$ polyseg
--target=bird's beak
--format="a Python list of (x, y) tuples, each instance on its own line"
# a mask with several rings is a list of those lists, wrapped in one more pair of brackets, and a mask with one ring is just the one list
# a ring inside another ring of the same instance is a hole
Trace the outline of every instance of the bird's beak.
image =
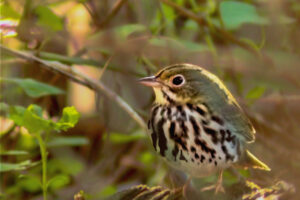
[(138, 80), (138, 82), (146, 86), (153, 87), (159, 87), (161, 84), (157, 80), (155, 76), (151, 76), (143, 78), (142, 78)]

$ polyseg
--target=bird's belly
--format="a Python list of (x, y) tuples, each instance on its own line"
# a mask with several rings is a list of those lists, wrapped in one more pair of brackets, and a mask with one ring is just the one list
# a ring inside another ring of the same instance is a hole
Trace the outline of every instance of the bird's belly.
[(150, 134), (154, 148), (172, 166), (185, 172), (186, 172), (195, 177), (206, 176), (220, 169), (226, 168), (238, 160), (240, 152), (240, 141), (227, 129), (219, 123), (215, 122), (209, 118), (207, 113), (193, 110), (190, 106), (174, 107), (160, 107), (154, 108), (151, 119), (149, 124)]
[[(182, 171), (183, 171), (194, 177), (203, 177), (208, 176), (216, 172), (221, 169), (225, 169), (229, 167), (231, 163), (232, 162), (226, 162), (226, 160), (216, 154), (217, 158), (213, 158), (208, 154), (204, 152), (198, 152), (198, 154), (201, 154), (200, 158), (196, 159), (194, 155), (184, 151), (180, 151), (180, 152), (179, 156), (175, 160), (173, 155), (168, 153), (165, 155), (164, 159), (170, 166)], [(202, 160), (201, 158), (202, 155)]]

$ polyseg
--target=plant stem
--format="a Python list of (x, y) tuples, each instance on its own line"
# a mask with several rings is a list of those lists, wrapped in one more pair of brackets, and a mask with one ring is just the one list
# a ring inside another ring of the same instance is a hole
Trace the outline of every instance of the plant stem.
[(47, 200), (47, 156), (46, 145), (43, 140), (40, 134), (38, 133), (37, 132), (36, 136), (38, 140), (40, 148), (40, 150), (42, 161), (42, 182), (43, 198), (45, 200)]

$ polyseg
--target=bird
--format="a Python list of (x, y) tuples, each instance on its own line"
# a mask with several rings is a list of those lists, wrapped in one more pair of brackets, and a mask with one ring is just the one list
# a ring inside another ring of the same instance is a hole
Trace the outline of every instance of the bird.
[(163, 68), (154, 75), (139, 79), (139, 83), (153, 88), (155, 95), (155, 100), (152, 106), (148, 123), (148, 132), (154, 148), (156, 152), (166, 160), (169, 165), (186, 173), (191, 177), (199, 178), (218, 173), (218, 179), (216, 184), (203, 188), (202, 191), (214, 189), (216, 193), (225, 191), (222, 185), (222, 175), (224, 170), (230, 167), (236, 167), (253, 168), (270, 171), (269, 167), (253, 155), (247, 148), (248, 143), (254, 142), (255, 138), (255, 129), (246, 115), (233, 96), (221, 80), (215, 75), (202, 67), (191, 64), (183, 63), (181, 64), (174, 64)]

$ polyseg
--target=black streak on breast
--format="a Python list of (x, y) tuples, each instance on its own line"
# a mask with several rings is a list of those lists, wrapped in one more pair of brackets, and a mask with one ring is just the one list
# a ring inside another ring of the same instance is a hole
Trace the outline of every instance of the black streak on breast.
[(183, 155), (182, 151), (180, 151), (180, 155), (179, 159), (182, 160), (186, 161), (187, 163), (187, 160)]
[(160, 150), (160, 154), (163, 156), (165, 156), (165, 152), (167, 149), (167, 140), (164, 133), (163, 126), (165, 122), (165, 119), (163, 118), (161, 118), (157, 125), (158, 142), (158, 143)]

